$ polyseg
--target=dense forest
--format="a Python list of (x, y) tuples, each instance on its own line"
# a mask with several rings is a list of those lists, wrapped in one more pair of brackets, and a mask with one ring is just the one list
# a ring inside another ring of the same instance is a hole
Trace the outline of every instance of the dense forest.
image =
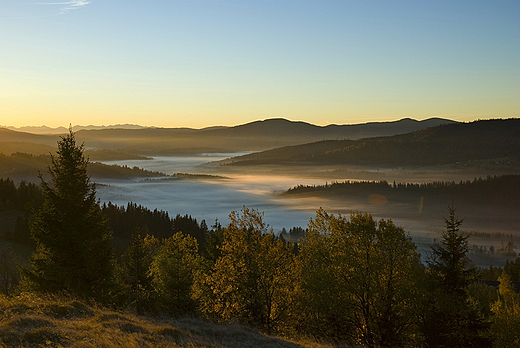
[[(35, 248), (27, 266), (13, 267), (8, 248), (0, 250), (0, 284), (5, 295), (65, 293), (103, 305), (153, 316), (196, 316), (217, 322), (239, 322), (266, 333), (290, 338), (307, 337), (340, 345), (376, 347), (517, 347), (520, 342), (520, 297), (513, 284), (520, 279), (520, 258), (504, 267), (481, 270), (470, 267), (468, 237), (459, 230), (462, 222), (451, 205), (446, 212), (445, 229), (440, 240), (433, 244), (426, 263), (422, 262), (410, 237), (389, 219), (376, 220), (368, 213), (353, 213), (349, 216), (333, 215), (320, 208), (306, 229), (291, 229), (289, 235), (302, 233), (297, 242), (290, 241), (268, 229), (259, 211), (245, 207), (240, 211), (231, 211), (229, 224), (222, 226), (217, 222), (211, 227), (188, 216), (169, 217), (167, 213), (149, 209), (130, 203), (124, 208), (110, 204), (100, 206), (96, 198), (96, 190), (87, 173), (87, 161), (72, 132), (59, 142), (57, 155), (52, 156), (49, 168), (50, 183), (42, 179), (41, 187), (23, 182), (18, 185), (8, 179), (0, 181), (0, 203), (3, 210), (17, 210), (26, 214), (28, 235)], [(377, 184), (397, 190), (443, 190), (452, 184), (410, 185)], [(499, 178), (490, 178), (479, 181), (455, 184), (462, 188), (488, 183), (494, 185)], [(498, 290), (489, 284), (485, 281), (498, 281)]]
[(288, 190), (283, 194), (290, 195), (303, 195), (349, 197), (365, 197), (370, 194), (383, 196), (390, 201), (415, 201), (420, 197), (427, 197), (432, 200), (443, 202), (453, 199), (462, 204), (466, 203), (471, 204), (494, 206), (500, 206), (514, 211), (520, 208), (518, 197), (520, 193), (520, 175), (503, 175), (456, 182), (439, 181), (427, 183), (390, 183), (386, 181), (356, 181), (334, 182), (323, 185), (299, 185)]

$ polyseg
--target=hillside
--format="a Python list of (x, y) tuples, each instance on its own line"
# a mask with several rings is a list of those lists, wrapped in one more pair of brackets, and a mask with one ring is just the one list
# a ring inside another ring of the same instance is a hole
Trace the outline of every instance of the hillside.
[[(353, 139), (400, 134), (441, 124), (455, 123), (454, 121), (433, 118), (422, 121), (418, 121), (410, 119), (403, 119), (398, 121), (371, 123), (351, 125), (338, 125), (318, 126), (303, 122), (295, 122), (282, 119), (273, 119), (258, 121), (232, 127), (212, 127), (200, 129), (180, 128), (140, 128), (136, 129), (110, 128), (81, 130), (76, 133), (76, 137), (80, 143), (84, 142), (88, 149), (102, 149), (123, 150), (142, 155), (164, 155), (217, 152), (260, 151), (284, 146), (308, 143), (328, 139)], [(55, 135), (39, 135), (5, 129), (0, 128), (0, 142), (21, 142), (54, 146), (59, 138)]]
[[(219, 325), (188, 317), (173, 319), (138, 316), (129, 312), (115, 311), (65, 297), (39, 297), (27, 294), (21, 297), (7, 298), (0, 296), (0, 346), (11, 347), (178, 347), (265, 347), (296, 348), (305, 346), (281, 339), (264, 335), (252, 329), (238, 325)], [(313, 344), (314, 348), (326, 346)]]
[(309, 164), (332, 165), (342, 164), (399, 166), (412, 165), (428, 165), (449, 164), (461, 162), (497, 159), (518, 162), (520, 151), (520, 119), (509, 119), (507, 120), (490, 120), (442, 125), (399, 135), (352, 140), (330, 140), (301, 145), (284, 147), (234, 158), (225, 163), (239, 165), (278, 164)]
[[(51, 155), (34, 155), (23, 153), (14, 153), (8, 156), (0, 153), (0, 177), (9, 177), (13, 179), (25, 179), (31, 181), (37, 181), (38, 173), (43, 173), (44, 177), (47, 175), (47, 169), (51, 162)], [(153, 177), (164, 176), (164, 174), (155, 172), (146, 171), (137, 167), (132, 168), (113, 165), (108, 165), (97, 162), (90, 162), (88, 169), (88, 174), (95, 178), (130, 178)]]

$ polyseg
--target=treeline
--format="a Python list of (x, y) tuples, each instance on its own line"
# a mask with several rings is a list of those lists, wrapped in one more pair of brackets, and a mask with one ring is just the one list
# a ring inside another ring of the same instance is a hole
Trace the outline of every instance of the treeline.
[(33, 183), (29, 183), (23, 180), (17, 185), (16, 185), (14, 181), (8, 178), (6, 179), (0, 178), (0, 211), (7, 210), (18, 210), (28, 212), (30, 212), (34, 209), (40, 208), (43, 202), (43, 198), (41, 190), (39, 186)]
[(380, 181), (356, 181), (334, 182), (323, 185), (299, 185), (289, 189), (284, 194), (293, 194), (332, 195), (350, 197), (360, 196), (365, 197), (370, 194), (379, 194), (389, 198), (406, 198), (415, 199), (422, 196), (441, 199), (450, 198), (460, 198), (460, 201), (466, 201), (481, 204), (493, 204), (511, 207), (518, 207), (520, 203), (517, 198), (520, 193), (520, 175), (500, 175), (457, 182), (453, 181), (439, 181), (427, 183), (390, 183), (384, 180)]
[(32, 217), (32, 212), (40, 208), (43, 203), (43, 195), (39, 186), (33, 183), (29, 183), (23, 180), (17, 185), (10, 178), (4, 179), (0, 178), (0, 213), (3, 211), (19, 211), (14, 228), (5, 230), (4, 233), (4, 239), (17, 242), (25, 245), (34, 246), (34, 242), (30, 235), (29, 222)]
[(103, 203), (101, 210), (108, 219), (109, 228), (115, 239), (119, 240), (125, 247), (129, 244), (133, 233), (137, 231), (142, 234), (152, 236), (158, 238), (166, 238), (170, 237), (177, 232), (182, 232), (195, 238), (200, 245), (204, 245), (208, 230), (205, 220), (201, 220), (200, 225), (197, 220), (189, 215), (182, 216), (178, 214), (172, 219), (167, 212), (157, 209), (151, 210), (135, 203), (130, 202), (126, 206), (118, 206), (110, 203)]
[[(30, 177), (37, 178), (39, 172), (46, 173), (48, 166), (52, 163), (50, 155), (34, 155), (25, 153), (15, 152), (10, 155), (0, 154), (0, 175), (8, 177)], [(164, 177), (165, 173), (154, 172), (148, 171), (135, 166), (133, 167), (114, 165), (108, 165), (98, 162), (89, 163), (88, 170), (89, 174), (95, 177), (109, 178)]]
[[(109, 228), (114, 237), (113, 244), (118, 250), (129, 245), (132, 237), (132, 233), (138, 230), (142, 233), (159, 238), (167, 238), (180, 231), (195, 238), (200, 245), (204, 245), (208, 232), (208, 228), (204, 219), (200, 222), (188, 215), (182, 216), (178, 214), (172, 219), (167, 212), (157, 209), (151, 210), (141, 205), (130, 202), (125, 206), (117, 206), (110, 202), (101, 204), (102, 213), (108, 218)], [(17, 185), (12, 179), (0, 179), (0, 211), (17, 210), (22, 213), (17, 219), (14, 230), (5, 231), (4, 239), (11, 241), (15, 241), (19, 243), (34, 246), (34, 242), (30, 235), (29, 224), (33, 217), (33, 212), (41, 208), (43, 201), (43, 194), (39, 185), (22, 181)]]

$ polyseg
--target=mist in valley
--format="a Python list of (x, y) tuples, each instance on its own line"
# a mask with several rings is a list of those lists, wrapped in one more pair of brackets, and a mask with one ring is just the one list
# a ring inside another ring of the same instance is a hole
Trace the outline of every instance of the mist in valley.
[(349, 166), (277, 166), (273, 165), (245, 167), (223, 165), (228, 158), (244, 153), (220, 153), (188, 156), (161, 156), (146, 160), (107, 161), (102, 163), (138, 167), (171, 175), (178, 173), (201, 174), (206, 176), (197, 176), (116, 180), (98, 179), (97, 195), (101, 202), (123, 205), (132, 202), (154, 209), (167, 211), (171, 216), (188, 214), (200, 221), (204, 219), (209, 227), (217, 220), (224, 225), (228, 223), (228, 216), (231, 211), (238, 211), (244, 206), (264, 212), (264, 219), (276, 233), (298, 226), (305, 228), (320, 206), (330, 213), (347, 215), (356, 211), (371, 213), (377, 219), (391, 219), (410, 234), (424, 259), (428, 253), (431, 243), (439, 239), (445, 225), (443, 218), (447, 214), (446, 207), (453, 203), (457, 209), (458, 216), (465, 219), (461, 229), (470, 235), (470, 256), (477, 266), (504, 265), (507, 259), (515, 259), (514, 254), (495, 253), (510, 244), (517, 252), (520, 240), (516, 227), (520, 221), (508, 211), (492, 211), (489, 207), (447, 200), (444, 205), (423, 198), (413, 202), (392, 201), (382, 197), (375, 199), (370, 194), (363, 200), (348, 197), (334, 198), (299, 195), (295, 197), (282, 194), (287, 190), (298, 185), (321, 185), (332, 182), (372, 180), (393, 182), (424, 183), (436, 181), (452, 181), (471, 180), (477, 177), (486, 177), (485, 171), (463, 170), (455, 166), (447, 167), (395, 168)]

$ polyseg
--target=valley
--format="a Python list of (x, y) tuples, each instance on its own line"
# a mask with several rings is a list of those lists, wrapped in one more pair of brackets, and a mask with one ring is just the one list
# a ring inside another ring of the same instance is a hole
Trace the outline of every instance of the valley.
[[(512, 241), (516, 253), (520, 250), (519, 233), (520, 218), (515, 213), (518, 205), (498, 206), (495, 202), (473, 201), (460, 196), (445, 195), (439, 198), (426, 195), (390, 196), (370, 188), (353, 195), (340, 193), (338, 182), (380, 182), (411, 184), (470, 181), (475, 179), (520, 173), (518, 157), (513, 155), (517, 145), (518, 121), (510, 120), (491, 127), (479, 123), (457, 124), (431, 128), (401, 135), (355, 140), (330, 140), (252, 152), (252, 147), (230, 146), (242, 152), (171, 153), (177, 151), (163, 147), (155, 151), (137, 151), (126, 145), (121, 150), (121, 134), (131, 132), (144, 140), (144, 133), (171, 131), (152, 129), (106, 129), (111, 134), (120, 134), (120, 138), (103, 137), (103, 143), (87, 138), (85, 144), (92, 163), (88, 169), (97, 185), (97, 195), (101, 203), (124, 205), (130, 202), (175, 214), (190, 215), (211, 225), (216, 221), (227, 223), (229, 213), (245, 206), (264, 212), (265, 220), (276, 233), (295, 227), (305, 227), (319, 208), (335, 213), (368, 212), (376, 218), (391, 218), (410, 234), (424, 258), (433, 240), (438, 239), (443, 228), (447, 205), (454, 204), (460, 217), (464, 219), (463, 230), (474, 235), (470, 240), (473, 249), (487, 251), (473, 257), (478, 266), (503, 265), (507, 258), (497, 254), (490, 255), (489, 248), (498, 250)], [(24, 155), (12, 153), (4, 158), (3, 175), (37, 182), (37, 171), (44, 172), (51, 158), (44, 155)], [(289, 141), (276, 131), (281, 120), (254, 123), (244, 126), (250, 134), (267, 134), (278, 139), (275, 144)], [(450, 149), (458, 142), (457, 151), (448, 156), (439, 151), (435, 160), (424, 161), (422, 152), (446, 138)], [(394, 149), (391, 163), (371, 154), (364, 149), (380, 146), (387, 149), (392, 148), (386, 142), (399, 145), (405, 152)], [(485, 154), (480, 150), (502, 130), (505, 136)], [(310, 125), (283, 121), (284, 125), (295, 128), (288, 133), (297, 134)], [(504, 200), (512, 201), (520, 195), (515, 187)], [(395, 123), (388, 123), (386, 131), (379, 125), (379, 132), (395, 131)], [(209, 137), (205, 143), (211, 147), (221, 141)], [(237, 129), (217, 128), (208, 130), (231, 133)], [(349, 158), (355, 151), (354, 157), (364, 156), (364, 163)], [(164, 136), (154, 146), (164, 141), (181, 141)], [(182, 133), (198, 133), (198, 130), (171, 130)], [(98, 137), (104, 130), (85, 130), (78, 133), (97, 132)], [(194, 135), (188, 143), (197, 141), (199, 135)], [(459, 127), (465, 131), (452, 130), (448, 127)], [(472, 133), (479, 141), (470, 142)], [(417, 141), (425, 145), (412, 145)], [(415, 147), (415, 155), (409, 155)], [(192, 147), (189, 151), (202, 148)], [(102, 148), (92, 144), (107, 146)]]

